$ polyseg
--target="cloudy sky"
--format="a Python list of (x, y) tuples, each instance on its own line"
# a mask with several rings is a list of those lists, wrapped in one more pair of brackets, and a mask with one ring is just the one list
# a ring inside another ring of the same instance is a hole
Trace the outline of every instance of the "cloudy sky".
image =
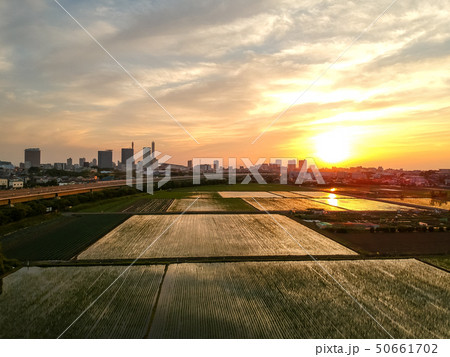
[[(450, 168), (450, 1), (423, 1), (397, 0), (372, 27), (366, 29), (393, 1), (308, 1), (272, 0), (221, 1), (207, 0), (121, 1), (117, 0), (79, 1), (59, 0), (71, 15), (81, 23), (192, 136), (188, 134), (159, 106), (52, 0), (1, 0), (0, 5), (0, 160), (22, 162), (24, 147), (41, 147), (43, 162), (61, 162), (69, 158), (95, 158), (97, 149), (114, 149), (118, 161), (120, 147), (129, 147), (132, 140), (139, 149), (155, 140), (160, 151), (173, 156), (172, 162), (185, 164), (186, 160), (196, 156), (221, 157), (314, 157), (321, 166), (380, 165), (400, 168)], [(300, 96), (299, 100), (280, 116)]]

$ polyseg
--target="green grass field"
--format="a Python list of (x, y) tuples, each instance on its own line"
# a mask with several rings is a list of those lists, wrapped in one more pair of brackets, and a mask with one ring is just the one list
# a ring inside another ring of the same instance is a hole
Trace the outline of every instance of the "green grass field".
[(146, 197), (146, 194), (143, 193), (130, 196), (119, 197), (115, 198), (107, 199), (95, 202), (81, 204), (76, 206), (71, 209), (72, 212), (85, 212), (89, 213), (96, 212), (119, 212), (126, 208), (138, 200)]
[(59, 213), (49, 213), (51, 214), (40, 215), (38, 216), (28, 217), (16, 222), (13, 222), (6, 224), (0, 226), (0, 237), (25, 228), (40, 224), (44, 222), (53, 220), (59, 217)]
[(48, 260), (68, 260), (88, 247), (115, 227), (126, 220), (130, 216), (117, 214), (113, 215), (97, 215), (72, 216), (60, 216), (52, 220), (43, 222), (4, 236), (0, 239), (5, 257), (25, 261)]
[(420, 260), (431, 264), (437, 267), (442, 268), (448, 271), (450, 271), (450, 255), (445, 255), (443, 256), (438, 256), (427, 258), (421, 258)]

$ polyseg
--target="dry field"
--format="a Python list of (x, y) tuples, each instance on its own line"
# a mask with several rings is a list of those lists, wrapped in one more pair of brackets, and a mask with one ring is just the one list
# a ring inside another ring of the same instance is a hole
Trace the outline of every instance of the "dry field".
[[(78, 256), (78, 259), (133, 259), (139, 256), (157, 237), (162, 236), (151, 248), (143, 254), (141, 258), (170, 257), (247, 256), (262, 255), (308, 255), (305, 251), (294, 242), (283, 229), (276, 224), (269, 215), (233, 214), (220, 215), (208, 214), (197, 214), (178, 216), (171, 215), (159, 216), (134, 216), (110, 232)], [(312, 230), (284, 216), (274, 215), (275, 219), (311, 254), (315, 255), (356, 254), (356, 253)]]
[(450, 202), (445, 202), (437, 200), (433, 200), (429, 198), (406, 198), (402, 199), (392, 198), (385, 199), (393, 202), (411, 204), (427, 207), (443, 209), (448, 210), (450, 210)]
[(408, 210), (412, 209), (409, 207), (369, 200), (361, 199), (314, 199), (315, 202), (323, 203), (348, 210), (359, 211), (387, 211)]
[[(381, 328), (314, 262), (250, 262), (227, 264), (189, 264), (171, 265), (168, 270), (150, 333), (150, 338), (389, 338), (388, 334)], [(450, 338), (449, 321), (450, 319), (448, 273), (414, 260), (374, 260), (370, 261), (331, 261), (321, 263), (374, 317), (394, 338)]]
[[(167, 210), (167, 211), (172, 212), (182, 212), (189, 208), (189, 211), (227, 211), (227, 206), (223, 202), (219, 200), (209, 199), (205, 199), (199, 198), (196, 202), (195, 199), (175, 199)], [(195, 201), (194, 205), (192, 203)]]
[(268, 191), (271, 193), (284, 198), (299, 198), (299, 193), (300, 195), (301, 191)]
[(213, 198), (215, 193), (211, 192), (193, 192), (186, 196), (186, 198), (193, 198), (193, 199), (197, 198), (204, 199)]
[(247, 198), (251, 197), (260, 198), (275, 198), (280, 197), (276, 195), (268, 192), (260, 191), (220, 191), (222, 192), (217, 192), (224, 198)]
[(270, 211), (286, 211), (293, 210), (298, 211), (307, 210), (308, 208), (317, 209), (322, 209), (330, 211), (342, 211), (342, 209), (334, 206), (321, 203), (305, 198), (257, 198), (256, 201), (251, 198), (246, 198), (245, 201), (250, 204), (254, 207), (261, 211), (267, 210)]
[[(3, 279), (3, 292), (0, 296), (0, 338), (57, 338), (117, 277), (126, 269), (122, 267), (67, 267), (45, 268), (23, 268)], [(159, 285), (163, 276), (164, 266), (136, 266), (130, 268), (62, 337), (67, 338), (142, 338), (146, 336)]]

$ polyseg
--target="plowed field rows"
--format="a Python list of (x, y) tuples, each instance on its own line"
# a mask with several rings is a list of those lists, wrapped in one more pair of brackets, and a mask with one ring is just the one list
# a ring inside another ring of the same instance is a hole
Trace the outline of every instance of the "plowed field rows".
[(382, 261), (341, 261), (321, 263), (345, 288), (385, 328), (387, 333), (314, 262), (285, 262), (218, 264), (183, 264), (170, 266), (167, 274), (150, 334), (154, 338), (389, 338), (388, 332), (395, 338), (450, 338), (450, 331), (448, 323), (450, 319), (448, 281), (449, 274), (414, 260), (386, 260)]
[(173, 201), (173, 199), (142, 199), (137, 201), (122, 211), (123, 212), (141, 213), (164, 212), (169, 208)]
[[(3, 291), (0, 297), (0, 338), (57, 338), (126, 268), (125, 267), (68, 267), (46, 268), (23, 268), (3, 279)], [(132, 267), (103, 295), (62, 337), (68, 338), (142, 338), (146, 336), (159, 285), (163, 276), (164, 266)]]
[(256, 202), (253, 198), (245, 198), (244, 200), (251, 205), (261, 211), (267, 210), (268, 211), (288, 211), (292, 210), (297, 211), (301, 211), (309, 209), (323, 209), (329, 211), (342, 211), (342, 209), (333, 205), (329, 205), (312, 200), (304, 198), (279, 198), (275, 199), (269, 198), (270, 199), (262, 198), (256, 198)]
[[(206, 214), (197, 214), (178, 217), (173, 215), (157, 216), (133, 216), (79, 255), (78, 259), (123, 259), (136, 258), (154, 241), (159, 237), (155, 244), (143, 254), (141, 258), (170, 257), (190, 257), (266, 255), (307, 255), (269, 215), (233, 214), (222, 215)], [(273, 217), (311, 254), (357, 254), (352, 251), (316, 232), (284, 216), (274, 215)]]

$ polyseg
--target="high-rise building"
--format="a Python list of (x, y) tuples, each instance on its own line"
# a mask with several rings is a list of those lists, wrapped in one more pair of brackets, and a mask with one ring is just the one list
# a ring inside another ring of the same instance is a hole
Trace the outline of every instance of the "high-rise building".
[(66, 163), (54, 163), (53, 167), (55, 168), (53, 169), (60, 170), (65, 170), (66, 168)]
[(40, 165), (41, 156), (41, 152), (39, 148), (27, 148), (29, 149), (25, 149), (25, 166), (28, 161), (30, 166), (31, 167), (39, 167)]
[(149, 167), (149, 166), (154, 164), (158, 160), (154, 157), (153, 159), (147, 159), (153, 154), (154, 156), (155, 148), (155, 142), (153, 141), (152, 140), (151, 147), (143, 147), (142, 152), (143, 150), (143, 160), (148, 162), (144, 166), (144, 168)]
[(113, 153), (112, 150), (105, 150), (101, 151), (98, 151), (98, 167), (102, 169), (112, 169), (113, 167), (113, 162), (112, 157)]
[(86, 159), (84, 158), (79, 158), (79, 165), (80, 167), (84, 167), (85, 165)]
[(97, 160), (98, 159), (94, 158), (92, 160), (92, 165), (90, 166), (97, 166)]
[(294, 159), (292, 160), (288, 160), (288, 167), (287, 165), (288, 171), (295, 171), (296, 167), (296, 160)]
[(219, 160), (214, 160), (214, 169), (215, 171), (219, 170)]
[(72, 166), (73, 161), (72, 158), (68, 158), (67, 161), (66, 166), (67, 168), (71, 168)]
[(305, 164), (306, 160), (299, 160), (298, 164), (300, 164), (298, 166), (300, 170), (302, 169), (304, 164)]
[(156, 154), (155, 141), (152, 141), (152, 151), (153, 159), (151, 161), (151, 165), (156, 166), (154, 167), (158, 167), (158, 159), (156, 158)]
[(191, 169), (192, 169), (193, 165), (192, 167), (192, 160), (188, 160), (187, 163), (188, 168)]
[(134, 155), (134, 152), (133, 145), (132, 143), (132, 148), (122, 148), (121, 151), (121, 163), (122, 165), (126, 165), (127, 160)]
[(142, 151), (143, 153), (143, 160), (145, 160), (147, 159), (148, 163), (149, 162), (147, 158), (149, 158), (151, 154), (151, 148), (149, 147), (143, 147)]

